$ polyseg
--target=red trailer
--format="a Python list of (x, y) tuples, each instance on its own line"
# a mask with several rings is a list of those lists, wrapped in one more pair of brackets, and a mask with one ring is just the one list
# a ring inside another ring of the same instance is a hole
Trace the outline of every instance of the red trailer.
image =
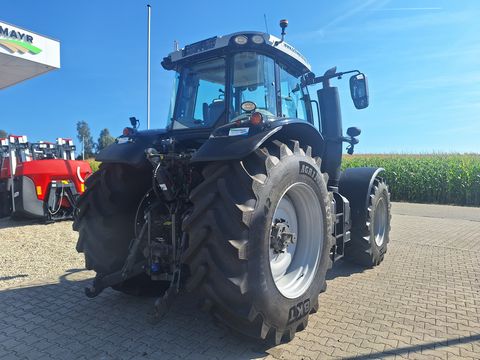
[(10, 215), (17, 217), (35, 218), (50, 221), (72, 218), (77, 198), (85, 189), (84, 185), (85, 179), (93, 172), (87, 162), (75, 160), (75, 147), (71, 139), (58, 138), (56, 144), (44, 142), (30, 144), (25, 136), (10, 135), (7, 139), (0, 139), (1, 146), (0, 161), (0, 218)]

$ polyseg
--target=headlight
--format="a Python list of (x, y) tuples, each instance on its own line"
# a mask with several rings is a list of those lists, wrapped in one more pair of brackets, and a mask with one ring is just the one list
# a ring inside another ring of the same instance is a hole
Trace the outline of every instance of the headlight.
[(247, 43), (248, 39), (247, 37), (243, 35), (239, 35), (234, 38), (235, 43), (239, 45), (245, 45)]
[(261, 44), (265, 41), (264, 40), (263, 36), (259, 35), (255, 35), (253, 36), (252, 37), (252, 41), (256, 44)]

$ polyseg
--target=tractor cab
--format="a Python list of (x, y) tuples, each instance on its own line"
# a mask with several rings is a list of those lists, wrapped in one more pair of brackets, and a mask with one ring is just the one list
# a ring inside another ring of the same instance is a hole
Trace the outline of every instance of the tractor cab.
[(284, 41), (266, 33), (256, 32), (241, 32), (233, 34), (211, 38), (189, 45), (182, 49), (174, 52), (162, 61), (163, 68), (176, 71), (174, 90), (172, 96), (169, 117), (170, 130), (179, 130), (197, 128), (212, 128), (247, 118), (256, 111), (264, 122), (282, 118), (297, 118), (313, 124), (313, 118), (306, 86), (302, 86), (302, 76), (310, 72), (311, 66), (298, 51)]

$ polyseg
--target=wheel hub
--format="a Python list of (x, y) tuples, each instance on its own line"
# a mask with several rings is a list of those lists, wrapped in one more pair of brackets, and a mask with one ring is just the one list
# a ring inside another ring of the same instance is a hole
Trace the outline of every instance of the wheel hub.
[(285, 252), (289, 244), (295, 244), (296, 240), (296, 234), (291, 232), (289, 227), (285, 219), (281, 218), (282, 219), (275, 219), (272, 227), (270, 241), (270, 246), (276, 254), (283, 253)]

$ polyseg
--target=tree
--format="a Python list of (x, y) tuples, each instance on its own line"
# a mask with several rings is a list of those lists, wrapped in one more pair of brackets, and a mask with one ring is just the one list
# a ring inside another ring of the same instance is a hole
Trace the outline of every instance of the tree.
[(100, 151), (115, 142), (115, 138), (109, 134), (111, 133), (109, 131), (106, 127), (105, 129), (101, 130), (100, 135), (98, 139), (97, 150)]
[(95, 144), (92, 136), (91, 135), (90, 129), (88, 123), (85, 121), (78, 121), (77, 124), (77, 136), (78, 140), (82, 143), (85, 155), (85, 158), (88, 158), (93, 157)]
[(0, 138), (6, 138), (8, 134), (7, 133), (5, 130), (0, 129)]

